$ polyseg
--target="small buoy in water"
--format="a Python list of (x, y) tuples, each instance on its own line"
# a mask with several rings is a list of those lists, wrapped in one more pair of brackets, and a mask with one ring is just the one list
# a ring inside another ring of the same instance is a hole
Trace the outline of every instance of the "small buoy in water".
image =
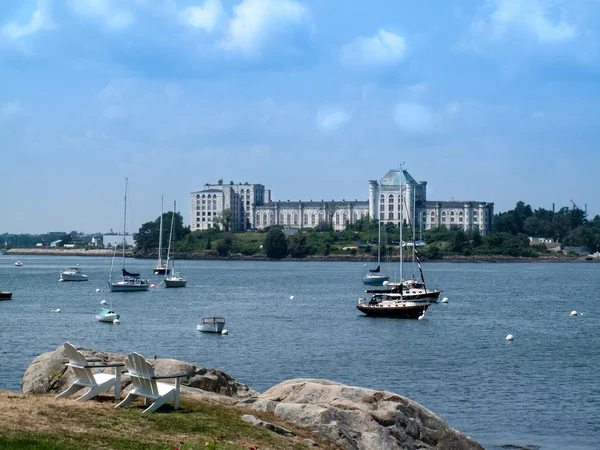
[(114, 319), (113, 322), (113, 324), (119, 324), (120, 322), (120, 320), (118, 319)]
[(289, 297), (290, 300), (294, 300), (295, 297), (293, 295)]
[(226, 335), (228, 334), (228, 330), (224, 329), (225, 330), (222, 330), (221, 334)]
[(102, 289), (98, 288), (97, 287), (96, 292), (101, 292), (101, 290)]
[(61, 311), (60, 309), (56, 308), (57, 309), (53, 309), (52, 312), (55, 313), (60, 313)]
[(513, 336), (512, 334), (508, 334), (505, 339), (505, 340), (510, 341), (512, 341), (514, 337)]
[(151, 283), (150, 288), (155, 288), (156, 287), (153, 283), (152, 285)]
[(572, 312), (571, 310), (570, 316), (577, 316), (577, 313), (574, 309)]
[(387, 280), (383, 282), (383, 286), (388, 286), (389, 282), (389, 280), (388, 282)]
[(418, 318), (418, 320), (423, 320), (425, 315), (424, 311)]
[(107, 303), (106, 300), (102, 300), (100, 303), (101, 305), (105, 305)]
[(448, 299), (449, 298), (445, 297), (441, 300), (441, 303), (448, 303)]
[(364, 264), (363, 267), (366, 267), (366, 264)]

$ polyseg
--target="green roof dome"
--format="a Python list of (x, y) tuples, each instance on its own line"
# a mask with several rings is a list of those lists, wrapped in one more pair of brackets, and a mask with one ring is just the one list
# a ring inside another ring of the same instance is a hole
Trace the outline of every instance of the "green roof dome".
[(401, 170), (391, 170), (380, 180), (380, 185), (385, 186), (399, 186), (408, 182), (415, 182), (414, 178), (405, 170), (399, 171)]

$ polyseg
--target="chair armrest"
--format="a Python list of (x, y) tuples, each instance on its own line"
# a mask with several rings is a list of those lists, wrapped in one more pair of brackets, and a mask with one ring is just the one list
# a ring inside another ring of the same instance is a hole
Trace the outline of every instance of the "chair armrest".
[(162, 379), (177, 378), (184, 377), (188, 375), (184, 373), (180, 373), (178, 374), (169, 375), (161, 376), (154, 376), (150, 379)]
[[(103, 360), (99, 358), (86, 358), (86, 362), (102, 362)], [(67, 359), (68, 360), (62, 360), (60, 361), (64, 364), (70, 363), (71, 362)]]
[(90, 368), (103, 368), (118, 367), (122, 367), (126, 365), (123, 363), (104, 364), (100, 365), (96, 364), (92, 365), (87, 364), (83, 366), (76, 365), (69, 363), (64, 364), (67, 366), (81, 368), (87, 369)]

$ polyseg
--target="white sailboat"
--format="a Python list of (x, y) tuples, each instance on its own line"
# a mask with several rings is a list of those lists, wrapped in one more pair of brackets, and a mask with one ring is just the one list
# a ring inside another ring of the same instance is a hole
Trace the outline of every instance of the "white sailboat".
[(168, 262), (163, 261), (162, 256), (163, 248), (162, 250), (163, 238), (163, 196), (161, 196), (161, 211), (159, 233), (159, 238), (158, 259), (157, 264), (154, 270), (154, 275), (163, 275), (169, 273)]
[[(180, 275), (180, 273), (175, 270), (175, 259), (174, 255), (171, 259), (171, 266), (170, 275), (168, 271), (167, 273), (168, 275), (164, 278), (165, 287), (170, 288), (185, 287), (187, 283), (186, 279)], [(174, 206), (172, 216), (172, 220), (168, 246), (167, 257), (167, 266), (169, 269), (170, 254), (170, 250), (173, 236), (173, 232), (174, 220), (176, 208), (176, 202), (174, 202)]]
[(389, 281), (389, 276), (381, 273), (381, 263), (380, 259), (381, 253), (381, 226), (383, 222), (380, 221), (378, 224), (379, 231), (378, 238), (378, 258), (377, 260), (378, 264), (376, 269), (369, 270), (366, 274), (363, 275), (363, 284), (368, 285), (383, 285), (384, 282)]
[(123, 241), (123, 246), (122, 261), (123, 259), (122, 272), (123, 277), (121, 280), (114, 282), (110, 282), (110, 290), (113, 292), (122, 292), (145, 291), (149, 289), (149, 280), (141, 278), (139, 273), (128, 272), (125, 268), (126, 248), (126, 230), (127, 192), (128, 180), (126, 177), (126, 182), (124, 202), (125, 204), (124, 210)]
[[(115, 312), (112, 308), (112, 291), (109, 291), (109, 296), (110, 308), (105, 308), (106, 301), (102, 299), (101, 304), (103, 307), (102, 311), (97, 315), (96, 314), (95, 319), (101, 322), (114, 323), (120, 319), (120, 315)], [(111, 286), (111, 281), (112, 271), (116, 254), (116, 245), (111, 259), (110, 269), (109, 272), (108, 281), (108, 285)]]

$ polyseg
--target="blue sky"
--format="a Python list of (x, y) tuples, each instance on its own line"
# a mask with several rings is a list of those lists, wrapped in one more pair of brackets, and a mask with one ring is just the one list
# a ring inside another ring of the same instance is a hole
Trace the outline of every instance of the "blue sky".
[(600, 198), (596, 175), (600, 167), (600, 46), (600, 11), (595, 0), (468, 0), (419, 2), (403, 0), (5, 0), (0, 2), (0, 232), (101, 231), (120, 228), (124, 178), (129, 177), (131, 209), (127, 226), (130, 231), (159, 216), (161, 194), (168, 211), (174, 199), (188, 224), (189, 193), (218, 180), (260, 183), (271, 189), (275, 200), (368, 199), (368, 179), (378, 179), (403, 162), (415, 179), (428, 181), (428, 199), (494, 201), (497, 211), (510, 210), (519, 199), (538, 207), (587, 204), (591, 214), (600, 214)]

